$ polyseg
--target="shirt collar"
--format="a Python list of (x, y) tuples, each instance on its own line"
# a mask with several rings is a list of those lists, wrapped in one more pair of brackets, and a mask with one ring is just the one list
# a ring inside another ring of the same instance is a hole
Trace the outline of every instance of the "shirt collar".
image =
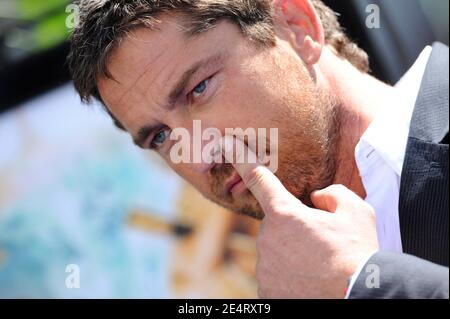
[[(374, 161), (372, 157), (377, 155), (382, 158), (387, 165), (399, 176), (401, 176), (406, 150), (411, 121), (422, 80), (432, 50), (431, 46), (427, 46), (411, 68), (395, 86), (398, 92), (397, 97), (390, 105), (381, 110), (363, 135), (355, 151), (356, 157), (361, 175), (363, 175), (365, 170), (370, 169), (370, 163)], [(368, 163), (361, 163), (365, 161)]]

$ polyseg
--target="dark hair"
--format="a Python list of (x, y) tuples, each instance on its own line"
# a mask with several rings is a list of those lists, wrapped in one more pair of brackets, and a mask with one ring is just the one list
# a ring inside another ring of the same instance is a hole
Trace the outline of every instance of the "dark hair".
[[(141, 27), (155, 28), (157, 21), (157, 17), (164, 13), (175, 12), (184, 17), (187, 33), (193, 35), (204, 32), (214, 27), (219, 22), (225, 19), (235, 23), (250, 40), (258, 44), (272, 47), (275, 43), (272, 0), (101, 0), (76, 0), (80, 10), (79, 25), (74, 29), (71, 39), (71, 51), (68, 58), (69, 67), (71, 71), (75, 87), (83, 101), (89, 102), (93, 96), (101, 101), (96, 82), (99, 76), (111, 77), (107, 67), (108, 58), (118, 41), (134, 28)], [(334, 47), (338, 54), (348, 60), (361, 71), (368, 72), (369, 66), (368, 55), (355, 44), (346, 36), (337, 19), (337, 15), (320, 0), (311, 0), (324, 26), (326, 43)]]

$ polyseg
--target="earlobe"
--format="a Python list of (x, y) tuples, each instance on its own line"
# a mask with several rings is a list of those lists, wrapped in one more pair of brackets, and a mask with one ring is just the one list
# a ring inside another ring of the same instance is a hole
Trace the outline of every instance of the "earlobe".
[(275, 0), (274, 4), (276, 8), (277, 14), (282, 15), (278, 18), (284, 21), (282, 22), (291, 34), (290, 41), (292, 46), (307, 65), (313, 65), (319, 61), (325, 40), (323, 27), (319, 17), (315, 9), (310, 0)]

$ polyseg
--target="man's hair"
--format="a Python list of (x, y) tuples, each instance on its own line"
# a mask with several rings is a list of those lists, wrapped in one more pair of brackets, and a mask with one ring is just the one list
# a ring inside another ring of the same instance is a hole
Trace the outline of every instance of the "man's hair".
[[(79, 22), (71, 37), (71, 51), (68, 58), (69, 67), (73, 78), (75, 87), (83, 101), (89, 102), (93, 96), (101, 101), (96, 82), (99, 76), (111, 77), (107, 67), (108, 59), (118, 42), (132, 30), (139, 27), (146, 27), (153, 29), (157, 27), (159, 15), (166, 13), (177, 13), (183, 18), (188, 35), (195, 35), (214, 28), (220, 21), (227, 20), (237, 25), (245, 36), (255, 43), (269, 47), (275, 45), (274, 18), (272, 0), (76, 0), (80, 10)], [(321, 20), (325, 33), (326, 44), (331, 45), (338, 55), (346, 59), (364, 73), (369, 71), (368, 55), (347, 37), (339, 23), (336, 14), (320, 0), (311, 0)]]

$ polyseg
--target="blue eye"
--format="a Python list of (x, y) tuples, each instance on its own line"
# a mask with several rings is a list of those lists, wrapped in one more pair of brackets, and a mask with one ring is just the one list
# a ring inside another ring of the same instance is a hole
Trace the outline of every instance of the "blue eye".
[(195, 87), (193, 91), (193, 95), (194, 97), (198, 97), (202, 94), (203, 94), (206, 89), (207, 89), (207, 85), (209, 81), (210, 80), (205, 80), (200, 83), (200, 84)]
[(169, 136), (168, 132), (169, 132), (168, 128), (157, 133), (153, 139), (151, 143), (151, 147), (153, 148), (157, 148), (164, 144), (167, 139)]

